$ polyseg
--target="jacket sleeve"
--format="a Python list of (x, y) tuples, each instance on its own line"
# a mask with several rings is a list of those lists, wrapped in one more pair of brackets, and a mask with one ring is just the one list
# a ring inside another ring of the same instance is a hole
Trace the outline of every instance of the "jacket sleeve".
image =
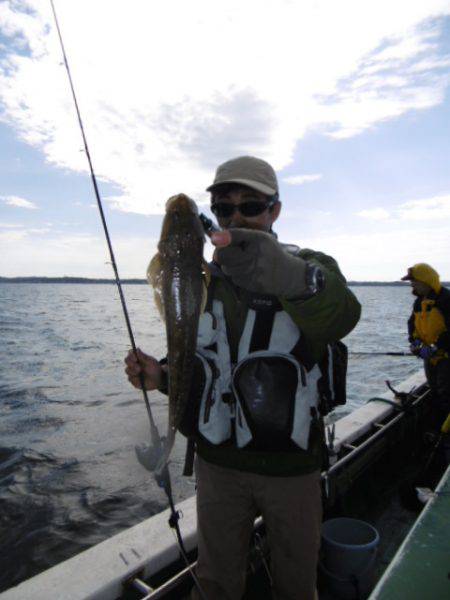
[(361, 312), (361, 306), (353, 293), (348, 287), (336, 261), (331, 257), (321, 253), (303, 249), (300, 254), (301, 258), (320, 267), (324, 276), (324, 286), (320, 292), (306, 300), (282, 300), (283, 307), (302, 331), (309, 343), (312, 351), (316, 358), (320, 358), (327, 344), (342, 339), (355, 327), (359, 320)]
[(442, 332), (438, 338), (436, 342), (436, 346), (440, 349), (450, 352), (450, 292), (449, 294), (445, 288), (445, 296), (443, 301), (439, 303), (438, 307), (442, 314), (444, 318), (446, 329), (446, 331)]

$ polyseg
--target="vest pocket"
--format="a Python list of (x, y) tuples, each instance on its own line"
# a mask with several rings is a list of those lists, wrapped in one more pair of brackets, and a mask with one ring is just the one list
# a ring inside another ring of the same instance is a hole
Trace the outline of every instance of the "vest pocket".
[[(306, 371), (293, 357), (268, 351), (263, 351), (250, 355), (238, 364), (233, 373), (232, 384), (236, 400), (236, 442), (238, 446), (256, 450), (281, 451), (298, 450), (299, 447), (307, 449), (311, 416), (312, 396), (308, 387)], [(314, 399), (318, 395), (314, 389)]]
[(231, 420), (229, 404), (223, 401), (220, 386), (218, 384), (220, 373), (215, 360), (196, 353), (191, 387), (187, 409), (178, 430), (187, 437), (201, 437), (214, 444), (220, 444), (231, 437)]

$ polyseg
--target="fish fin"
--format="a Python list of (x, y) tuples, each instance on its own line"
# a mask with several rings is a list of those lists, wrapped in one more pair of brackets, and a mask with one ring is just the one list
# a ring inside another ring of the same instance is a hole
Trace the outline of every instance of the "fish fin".
[(154, 298), (156, 306), (162, 318), (165, 319), (165, 313), (162, 292), (162, 279), (163, 271), (161, 263), (161, 255), (158, 253), (156, 253), (151, 260), (147, 269), (147, 279), (150, 284), (153, 288), (154, 292)]
[(211, 271), (207, 262), (203, 257), (202, 262), (202, 273), (204, 280), (206, 286), (209, 286), (211, 279)]

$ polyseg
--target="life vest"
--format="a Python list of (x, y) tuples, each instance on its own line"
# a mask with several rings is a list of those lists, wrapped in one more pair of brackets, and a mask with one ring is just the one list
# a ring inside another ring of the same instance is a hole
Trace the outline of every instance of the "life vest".
[(447, 330), (444, 316), (436, 305), (435, 299), (424, 298), (420, 302), (420, 304), (414, 312), (414, 337), (420, 339), (424, 344), (429, 345), (435, 344), (441, 334)]
[(318, 382), (323, 377), (319, 366), (311, 360), (302, 335), (298, 327), (274, 297), (258, 297), (255, 304), (261, 308), (249, 308), (239, 343), (237, 362), (232, 365), (222, 300), (214, 299), (209, 308), (201, 317), (199, 325), (196, 372), (191, 393), (194, 397), (196, 423), (190, 422), (190, 431), (180, 431), (192, 436), (192, 425), (196, 434), (213, 444), (220, 444), (231, 439), (237, 447), (259, 450), (307, 450), (311, 420), (317, 418), (320, 399)]

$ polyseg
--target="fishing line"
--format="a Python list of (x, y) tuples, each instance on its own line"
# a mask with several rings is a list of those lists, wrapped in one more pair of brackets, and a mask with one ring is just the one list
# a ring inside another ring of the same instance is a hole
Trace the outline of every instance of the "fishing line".
[[(99, 211), (108, 247), (117, 287), (133, 352), (139, 364), (135, 340), (118, 271), (114, 253), (105, 217), (102, 203), (92, 162), (72, 78), (53, 0), (49, 0), (51, 7), (59, 39), (64, 62), (82, 136), (85, 151), (88, 161), (91, 178)], [(175, 529), (180, 551), (189, 568), (200, 595), (203, 600), (207, 599), (196, 577), (191, 568), (183, 542), (178, 522), (181, 514), (175, 508), (171, 488), (170, 475), (167, 464), (156, 479), (159, 486), (163, 488), (168, 498), (171, 514), (169, 522), (170, 527)], [(151, 436), (153, 444), (159, 451), (162, 447), (162, 442), (152, 414), (145, 384), (144, 375), (141, 370), (139, 377), (150, 424)]]
[[(114, 253), (107, 225), (96, 179), (86, 137), (79, 107), (66, 54), (65, 49), (53, 0), (50, 0), (52, 10), (58, 35), (71, 90), (72, 95), (83, 140), (84, 148), (88, 161), (91, 178), (100, 215), (109, 251), (112, 266), (114, 271), (115, 279), (131, 344), (136, 359), (139, 363), (135, 341), (119, 275)], [(161, 439), (158, 431), (151, 411), (150, 404), (145, 386), (144, 376), (141, 370), (139, 376), (145, 403), (150, 423), (152, 439), (156, 445), (161, 446)]]

